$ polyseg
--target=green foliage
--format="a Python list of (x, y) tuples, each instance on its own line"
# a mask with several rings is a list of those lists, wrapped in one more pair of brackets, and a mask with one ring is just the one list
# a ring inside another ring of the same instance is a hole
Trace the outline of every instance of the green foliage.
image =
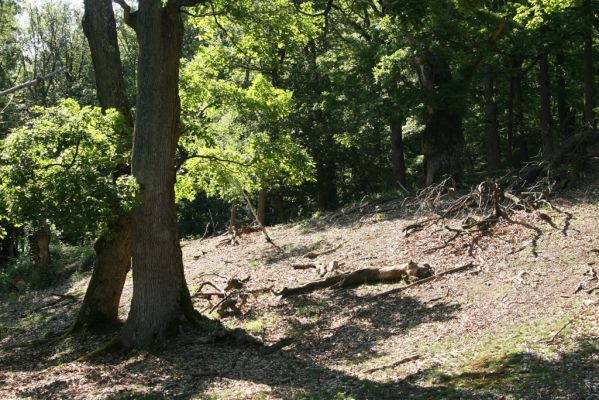
[(37, 116), (21, 128), (14, 130), (1, 144), (0, 186), (8, 214), (12, 222), (21, 224), (48, 219), (64, 234), (87, 238), (95, 238), (99, 229), (103, 229), (115, 214), (132, 207), (137, 184), (126, 175), (115, 177), (119, 170), (128, 163), (129, 134), (120, 115), (115, 110), (108, 110), (104, 116), (99, 108), (87, 106), (81, 107), (75, 100), (62, 100), (58, 106), (45, 108), (37, 107), (33, 111)]
[(89, 264), (93, 262), (93, 248), (91, 243), (87, 243), (75, 245), (70, 245), (58, 240), (53, 240), (50, 246), (51, 262), (47, 267), (42, 270), (38, 280), (34, 282), (31, 279), (31, 261), (28, 254), (24, 253), (1, 269), (0, 270), (0, 293), (41, 289), (49, 287), (55, 284), (61, 278), (61, 274), (65, 266), (78, 262), (85, 268), (89, 268)]
[(294, 106), (291, 92), (276, 87), (262, 73), (254, 74), (249, 82), (250, 75), (237, 75), (241, 80), (223, 78), (223, 70), (227, 69), (229, 60), (224, 47), (216, 45), (199, 49), (195, 58), (184, 66), (180, 91), (182, 100), (183, 118), (187, 129), (180, 142), (184, 160), (177, 182), (177, 198), (192, 200), (198, 191), (230, 201), (243, 200), (245, 192), (254, 193), (264, 186), (271, 187), (297, 185), (312, 179), (312, 162), (307, 153), (279, 124), (290, 113)]

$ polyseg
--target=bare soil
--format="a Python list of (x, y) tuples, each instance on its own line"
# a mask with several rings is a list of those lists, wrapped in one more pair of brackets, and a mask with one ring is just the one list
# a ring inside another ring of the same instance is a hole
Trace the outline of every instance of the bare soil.
[[(225, 326), (243, 328), (270, 344), (291, 336), (291, 345), (279, 351), (268, 353), (258, 346), (199, 343), (203, 333), (184, 325), (173, 339), (150, 350), (126, 354), (106, 354), (81, 363), (75, 360), (109, 341), (111, 333), (96, 335), (56, 336), (68, 328), (81, 301), (89, 276), (78, 276), (51, 290), (5, 296), (0, 306), (0, 398), (65, 399), (475, 399), (599, 399), (599, 289), (595, 273), (599, 273), (599, 175), (596, 167), (577, 188), (561, 194), (544, 212), (553, 219), (549, 222), (538, 213), (519, 212), (487, 231), (469, 233), (446, 243), (454, 234), (439, 223), (405, 237), (401, 229), (416, 220), (406, 216), (399, 200), (372, 201), (299, 223), (271, 227), (268, 232), (279, 249), (266, 242), (260, 232), (240, 236), (237, 245), (222, 245), (224, 237), (182, 242), (186, 275), (192, 294), (205, 280), (223, 288), (228, 278), (249, 276), (248, 289), (271, 288), (275, 291), (320, 279), (317, 269), (295, 270), (291, 264), (305, 262), (304, 253), (338, 248), (312, 261), (319, 263), (340, 262), (340, 273), (369, 266), (388, 267), (408, 262), (429, 263), (437, 273), (471, 262), (476, 267), (398, 292), (405, 283), (365, 284), (349, 289), (328, 289), (281, 299), (269, 292), (250, 297), (239, 313), (220, 319)], [(121, 316), (125, 320), (131, 295), (131, 281), (129, 277), (121, 304)], [(211, 309), (207, 300), (196, 297), (197, 309)], [(58, 302), (55, 293), (76, 296)], [(461, 220), (448, 220), (446, 225), (459, 227)]]

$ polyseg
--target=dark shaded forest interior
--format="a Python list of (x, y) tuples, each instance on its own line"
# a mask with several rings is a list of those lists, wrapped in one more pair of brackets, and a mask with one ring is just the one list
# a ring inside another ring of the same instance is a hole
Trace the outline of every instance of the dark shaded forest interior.
[(599, 133), (596, 125), (599, 0), (448, 0), (435, 2), (380, 0), (0, 0), (0, 398), (13, 399), (577, 399), (599, 399)]

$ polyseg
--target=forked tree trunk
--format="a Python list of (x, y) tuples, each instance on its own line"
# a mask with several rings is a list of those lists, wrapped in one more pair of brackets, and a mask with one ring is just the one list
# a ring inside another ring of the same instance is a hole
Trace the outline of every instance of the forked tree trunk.
[(425, 168), (425, 179), (428, 186), (446, 174), (450, 175), (459, 180), (462, 176), (465, 163), (465, 142), (463, 134), (462, 116), (456, 108), (456, 104), (451, 104), (451, 100), (443, 99), (443, 94), (438, 91), (445, 89), (454, 82), (449, 65), (445, 59), (438, 55), (429, 54), (423, 58), (416, 58), (416, 66), (421, 86), (427, 93), (429, 101), (425, 101), (425, 113), (424, 117), (425, 125), (423, 136), (423, 149)]
[(392, 167), (394, 183), (401, 185), (405, 188), (407, 186), (406, 177), (406, 172), (404, 156), (404, 149), (402, 129), (402, 120), (398, 118), (392, 118), (390, 123), (392, 156)]
[(487, 168), (489, 173), (494, 173), (500, 169), (500, 143), (498, 125), (498, 108), (495, 100), (494, 77), (494, 73), (491, 67), (488, 65), (483, 78), (483, 85), (482, 85), (485, 104), (484, 103), (485, 123), (485, 143), (487, 162)]
[(594, 86), (593, 57), (593, 34), (592, 19), (593, 17), (591, 5), (591, 0), (585, 0), (583, 4), (584, 9), (587, 15), (587, 21), (584, 36), (584, 120), (585, 126), (594, 129), (596, 128), (596, 122), (594, 114), (593, 90)]
[[(113, 324), (118, 322), (118, 313), (119, 303), (126, 276), (131, 264), (131, 215), (120, 215), (116, 222), (109, 225), (109, 233), (98, 239), (94, 246), (96, 257), (94, 267), (84, 300), (72, 330), (75, 331), (87, 326), (100, 327), (104, 324)], [(127, 101), (116, 31), (116, 25), (111, 0), (85, 0), (85, 11), (83, 21), (83, 28), (90, 47), (94, 69), (97, 92), (102, 109), (115, 108), (122, 113), (129, 128), (133, 129), (133, 122)], [(123, 166), (120, 173), (128, 172), (129, 166)], [(129, 151), (124, 148), (120, 151)]]
[(550, 159), (554, 152), (554, 141), (551, 126), (551, 96), (550, 89), (549, 66), (547, 51), (543, 46), (541, 46), (538, 64), (539, 68), (539, 86), (540, 108), (540, 123), (542, 142), (543, 155), (545, 159)]
[(133, 212), (133, 297), (128, 319), (123, 330), (122, 340), (125, 347), (143, 347), (166, 336), (169, 329), (185, 317), (193, 320), (195, 314), (184, 276), (182, 254), (178, 237), (174, 190), (175, 178), (175, 151), (180, 131), (180, 106), (178, 92), (179, 69), (183, 32), (183, 26), (178, 5), (171, 1), (163, 7), (158, 0), (142, 0), (136, 13), (137, 35), (139, 46), (138, 79), (138, 91), (132, 162), (132, 172), (140, 186), (137, 204)]

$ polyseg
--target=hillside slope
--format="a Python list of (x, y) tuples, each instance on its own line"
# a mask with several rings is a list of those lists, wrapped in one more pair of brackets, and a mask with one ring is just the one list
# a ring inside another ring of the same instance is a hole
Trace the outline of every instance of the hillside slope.
[[(245, 288), (255, 291), (237, 311), (220, 319), (226, 327), (242, 327), (270, 344), (289, 337), (291, 344), (282, 350), (266, 353), (259, 347), (226, 343), (202, 344), (198, 332), (183, 327), (176, 339), (154, 350), (131, 355), (111, 354), (84, 362), (73, 361), (108, 340), (109, 336), (81, 336), (38, 342), (46, 332), (56, 332), (66, 328), (73, 317), (88, 279), (83, 277), (47, 291), (8, 298), (0, 307), (0, 398), (86, 398), (281, 399), (599, 399), (599, 290), (595, 290), (599, 268), (599, 181), (596, 168), (578, 188), (564, 193), (542, 212), (518, 212), (488, 230), (453, 237), (455, 232), (438, 223), (406, 236), (401, 231), (415, 219), (406, 217), (400, 201), (374, 201), (301, 223), (273, 227), (268, 231), (277, 247), (267, 243), (260, 232), (240, 236), (236, 245), (225, 243), (224, 237), (183, 242), (188, 283), (193, 294), (206, 280), (223, 289), (229, 277), (248, 278)], [(400, 292), (403, 282), (364, 284), (350, 289), (328, 289), (281, 299), (262, 288), (276, 291), (320, 279), (317, 268), (298, 270), (292, 264), (311, 262), (327, 265), (336, 260), (341, 272), (362, 268), (395, 266), (410, 261), (430, 264), (437, 273), (471, 262), (474, 267)], [(39, 309), (53, 299), (52, 293), (76, 295), (79, 300)], [(126, 317), (131, 288), (129, 279), (122, 301), (122, 318)], [(196, 308), (208, 310), (218, 303), (196, 296)], [(303, 257), (306, 253), (333, 250), (310, 261)], [(460, 226), (461, 219), (445, 221), (450, 228)], [(201, 292), (216, 291), (205, 285)]]

